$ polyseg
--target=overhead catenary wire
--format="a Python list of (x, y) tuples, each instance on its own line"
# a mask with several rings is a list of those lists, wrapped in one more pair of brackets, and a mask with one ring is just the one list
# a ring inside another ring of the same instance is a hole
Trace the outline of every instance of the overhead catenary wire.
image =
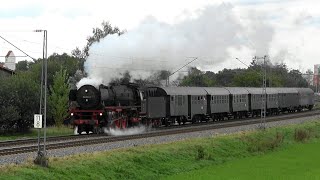
[(33, 60), (37, 60), (36, 59), (32, 57), (24, 51), (20, 49), (20, 48), (16, 46), (12, 43), (0, 35), (0, 38), (4, 40), (5, 41), (10, 44), (21, 52)]

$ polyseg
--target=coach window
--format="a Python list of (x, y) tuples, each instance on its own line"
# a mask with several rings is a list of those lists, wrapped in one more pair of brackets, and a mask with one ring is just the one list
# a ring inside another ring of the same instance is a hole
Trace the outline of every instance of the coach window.
[(176, 103), (179, 107), (180, 106), (182, 105), (182, 96), (180, 95), (176, 97), (178, 98), (178, 99)]

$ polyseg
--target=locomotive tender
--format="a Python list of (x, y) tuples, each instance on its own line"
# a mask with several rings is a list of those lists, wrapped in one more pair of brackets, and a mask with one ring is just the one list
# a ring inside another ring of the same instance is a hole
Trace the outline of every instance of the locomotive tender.
[[(91, 131), (95, 133), (100, 133), (102, 128), (125, 128), (141, 124), (146, 124), (158, 127), (162, 125), (179, 124), (189, 122), (195, 123), (212, 119), (216, 121), (233, 118), (239, 118), (259, 116), (261, 111), (263, 96), (261, 88), (233, 87), (150, 87), (142, 88), (132, 84), (106, 86), (100, 85), (98, 89), (90, 85), (85, 85), (76, 90), (71, 90), (69, 98), (71, 102), (77, 102), (77, 106), (70, 109), (71, 121), (73, 125), (78, 126), (78, 133)], [(266, 88), (266, 115), (276, 115), (282, 112), (291, 112), (300, 111), (303, 109), (312, 109), (314, 104), (314, 91), (308, 88)]]

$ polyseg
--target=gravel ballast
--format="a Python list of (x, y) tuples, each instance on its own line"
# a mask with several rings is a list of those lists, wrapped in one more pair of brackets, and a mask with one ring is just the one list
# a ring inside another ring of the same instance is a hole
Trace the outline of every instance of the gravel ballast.
[[(49, 150), (47, 152), (48, 157), (61, 157), (74, 154), (85, 153), (89, 153), (99, 151), (106, 151), (121, 148), (125, 148), (144, 145), (151, 144), (158, 144), (184, 140), (186, 139), (204, 137), (211, 137), (220, 134), (229, 134), (238, 132), (243, 131), (248, 131), (258, 129), (260, 124), (255, 124), (251, 125), (245, 125), (236, 127), (232, 127), (217, 129), (202, 131), (163, 136), (138, 139), (115, 142), (86, 146)], [(32, 153), (28, 153), (13, 155), (4, 156), (0, 157), (0, 165), (11, 164), (18, 164), (26, 162), (28, 159), (31, 160), (35, 159), (36, 155), (36, 152)], [(298, 118), (292, 119), (273, 122), (267, 122), (266, 125), (267, 128), (271, 127), (288, 125), (289, 124), (296, 124), (315, 121), (320, 121), (320, 114), (315, 116)]]

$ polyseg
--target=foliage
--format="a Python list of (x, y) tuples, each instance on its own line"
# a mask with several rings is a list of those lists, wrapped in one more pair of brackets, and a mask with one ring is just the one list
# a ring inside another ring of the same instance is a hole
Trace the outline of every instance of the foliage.
[(0, 130), (7, 132), (10, 131), (25, 132), (29, 130), (33, 123), (33, 115), (39, 111), (39, 91), (40, 89), (39, 84), (35, 82), (33, 78), (31, 78), (30, 73), (25, 72), (21, 72), (11, 77), (7, 78), (1, 80), (0, 93)]
[[(188, 76), (185, 76), (182, 80), (180, 84), (182, 86), (203, 86), (208, 87), (217, 85), (216, 84), (216, 82), (214, 78), (212, 78), (212, 76), (211, 72), (208, 72), (204, 73), (196, 68), (194, 67), (190, 67), (188, 71)], [(210, 77), (211, 75), (211, 79)]]
[(51, 113), (51, 115), (55, 122), (55, 125), (59, 127), (61, 126), (65, 117), (67, 116), (68, 102), (69, 85), (67, 83), (67, 72), (66, 70), (61, 68), (60, 71), (56, 72), (56, 73), (53, 80), (53, 84), (50, 88), (49, 105)]
[[(21, 61), (17, 63), (17, 74), (12, 77), (6, 78), (1, 81), (0, 93), (0, 129), (6, 131), (12, 130), (13, 131), (27, 131), (33, 122), (33, 114), (37, 111), (39, 107), (34, 105), (39, 103), (39, 96), (42, 67), (42, 58), (34, 61)], [(64, 78), (67, 79), (72, 76), (74, 80), (73, 82), (71, 77), (69, 83), (75, 84), (82, 77), (86, 75), (82, 73), (84, 60), (77, 57), (71, 56), (65, 53), (61, 54), (62, 55), (55, 53), (48, 57), (48, 87), (56, 89), (62, 84), (53, 85), (54, 81), (54, 76), (57, 72), (61, 72), (61, 67), (65, 68), (64, 72), (65, 72)], [(53, 121), (51, 111), (48, 111), (47, 122), (48, 125), (53, 124)], [(65, 102), (67, 95), (62, 96), (58, 97), (64, 99), (60, 101)], [(68, 108), (64, 105), (59, 108), (65, 108), (64, 111)], [(58, 88), (64, 89), (66, 87), (64, 86)], [(59, 101), (57, 95), (55, 101)], [(61, 118), (63, 114), (58, 117)]]
[[(190, 68), (187, 76), (183, 77), (182, 81), (179, 86), (229, 86), (252, 87), (262, 87), (263, 69), (263, 64), (252, 61), (250, 66), (246, 69), (224, 69), (215, 74), (215, 73), (209, 71), (203, 72), (198, 69), (194, 67)], [(302, 77), (302, 73), (297, 70), (289, 70), (285, 64), (278, 64), (274, 65), (267, 61), (267, 68), (266, 66), (267, 76), (267, 87), (308, 87), (308, 81)]]
[(309, 130), (305, 129), (297, 129), (299, 128), (295, 129), (295, 133), (294, 137), (296, 141), (301, 142), (303, 142), (309, 139), (311, 135), (309, 134), (311, 134)]
[[(47, 74), (48, 72), (47, 79), (48, 87), (52, 86), (53, 80), (55, 73), (59, 71), (61, 68), (65, 68), (67, 75), (68, 79), (70, 76), (70, 83), (75, 84), (83, 77), (86, 76), (82, 72), (84, 61), (85, 60), (74, 57), (68, 55), (68, 54), (64, 53), (60, 55), (55, 53), (48, 57), (48, 61), (47, 62), (48, 64), (47, 69), (48, 67)], [(29, 63), (27, 72), (31, 74), (31, 78), (38, 82), (40, 85), (41, 79), (42, 63), (42, 59), (39, 59), (34, 62)]]
[(29, 68), (30, 62), (29, 62), (26, 60), (22, 61), (19, 61), (16, 65), (16, 71), (27, 71)]
[(261, 72), (253, 71), (254, 70), (250, 70), (246, 71), (233, 78), (233, 86), (246, 87), (261, 87), (262, 83), (261, 84), (262, 80)]
[(84, 47), (82, 51), (77, 47), (76, 48), (76, 49), (72, 51), (72, 55), (78, 58), (82, 59), (86, 59), (89, 55), (89, 50), (92, 45), (93, 44), (97, 42), (98, 42), (105, 37), (110, 34), (116, 34), (120, 36), (121, 34), (125, 33), (125, 31), (121, 31), (118, 27), (112, 27), (112, 26), (109, 22), (103, 21), (101, 25), (102, 26), (101, 30), (99, 27), (93, 28), (92, 35), (87, 37), (87, 43), (85, 47)]

